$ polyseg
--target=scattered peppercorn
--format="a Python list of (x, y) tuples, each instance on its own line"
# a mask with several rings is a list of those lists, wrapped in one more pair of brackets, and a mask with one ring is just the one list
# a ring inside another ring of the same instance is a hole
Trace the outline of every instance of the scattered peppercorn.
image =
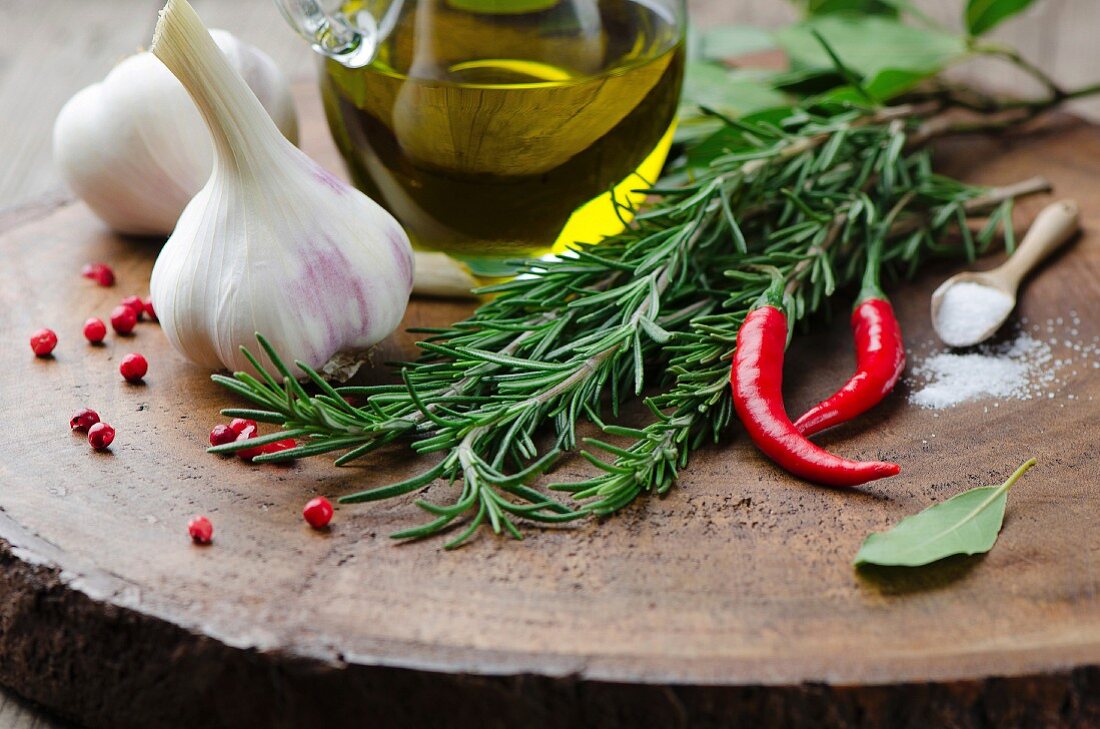
[(82, 271), (82, 276), (86, 278), (94, 280), (99, 285), (105, 287), (113, 286), (115, 280), (115, 276), (112, 269), (104, 263), (90, 263), (85, 265)]
[(219, 424), (212, 429), (209, 436), (209, 441), (212, 446), (217, 446), (227, 444), (235, 441), (237, 437), (238, 433), (227, 425), (223, 424)]
[(85, 408), (77, 412), (70, 420), (70, 426), (71, 430), (79, 432), (86, 432), (94, 425), (100, 422), (99, 416), (95, 411)]
[(137, 317), (132, 308), (125, 305), (118, 305), (111, 311), (110, 320), (113, 329), (120, 335), (126, 335), (132, 333), (137, 321)]
[(228, 427), (238, 434), (242, 433), (247, 428), (252, 428), (254, 433), (257, 428), (258, 430), (258, 425), (255, 420), (240, 418), (233, 418)]
[(122, 375), (128, 382), (135, 383), (140, 382), (148, 370), (148, 364), (146, 358), (142, 355), (138, 353), (130, 353), (123, 358), (120, 364), (119, 370)]
[[(256, 457), (264, 453), (264, 446), (255, 446), (257, 447), (246, 448), (236, 451), (236, 455), (243, 460), (251, 462)], [(242, 442), (254, 438), (256, 434), (256, 426), (246, 426), (241, 429), (234, 442)]]
[(315, 529), (320, 529), (326, 527), (330, 522), (334, 512), (332, 504), (323, 496), (319, 496), (308, 501), (303, 508), (303, 517), (310, 526)]
[(30, 345), (35, 355), (39, 357), (45, 357), (51, 354), (58, 342), (57, 336), (55, 332), (47, 328), (43, 328), (34, 332), (30, 338)]
[(208, 544), (212, 541), (213, 529), (212, 523), (206, 516), (196, 515), (188, 522), (188, 533), (192, 540), (197, 544)]
[(150, 297), (146, 297), (142, 302), (144, 311), (151, 321), (157, 322), (158, 320), (152, 301)]
[(114, 439), (115, 435), (115, 429), (109, 425), (103, 422), (97, 422), (88, 428), (88, 441), (93, 449), (99, 451), (104, 450), (110, 446)]
[(93, 317), (86, 320), (83, 329), (83, 334), (88, 341), (93, 344), (99, 344), (104, 340), (107, 331), (105, 323), (97, 317)]
[(143, 318), (145, 309), (144, 308), (144, 304), (141, 298), (135, 295), (124, 298), (121, 302), (121, 305), (130, 307), (134, 312), (138, 321)]
[(289, 438), (270, 443), (263, 447), (265, 454), (271, 453), (275, 453), (292, 449), (297, 447), (297, 443), (293, 438)]

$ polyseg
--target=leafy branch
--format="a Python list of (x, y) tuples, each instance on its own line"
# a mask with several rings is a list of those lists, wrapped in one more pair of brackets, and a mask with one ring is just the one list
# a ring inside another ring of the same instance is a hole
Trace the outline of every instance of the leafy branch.
[[(775, 267), (787, 278), (795, 321), (810, 316), (859, 278), (869, 247), (880, 244), (887, 275), (907, 276), (931, 255), (978, 255), (990, 246), (1000, 226), (1011, 227), (1011, 199), (1045, 188), (1042, 181), (991, 192), (934, 174), (929, 153), (908, 143), (930, 106), (867, 108), (801, 106), (772, 121), (721, 120), (725, 141), (704, 169), (677, 172), (651, 193), (655, 201), (636, 215), (625, 232), (556, 262), (530, 261), (515, 279), (484, 289), (495, 296), (466, 320), (425, 333), (420, 360), (401, 364), (402, 385), (334, 388), (300, 362), (317, 392), (307, 393), (262, 338), (258, 341), (276, 370), (269, 373), (250, 355), (257, 374), (215, 375), (214, 379), (258, 406), (224, 413), (279, 424), (284, 430), (263, 439), (301, 438), (300, 447), (256, 458), (257, 463), (343, 451), (336, 464), (343, 464), (400, 441), (419, 454), (441, 454), (438, 460), (407, 480), (345, 496), (344, 503), (396, 498), (441, 480), (462, 485), (447, 503), (417, 500), (430, 520), (393, 537), (420, 538), (463, 525), (447, 547), (462, 545), (483, 524), (520, 538), (518, 521), (556, 523), (619, 510), (643, 492), (666, 492), (695, 449), (718, 438), (732, 418), (726, 377), (738, 325), (767, 282), (759, 267)], [(578, 447), (577, 427), (586, 421), (603, 430), (607, 438), (585, 438), (582, 453), (601, 473), (580, 483), (551, 485), (551, 489), (570, 492), (575, 502), (567, 504), (530, 485), (565, 452)], [(654, 421), (641, 428), (620, 423), (620, 409), (631, 400), (646, 403)], [(975, 233), (968, 226), (969, 216), (991, 212), (988, 222)], [(958, 246), (939, 242), (951, 229), (959, 232)], [(231, 443), (210, 450), (223, 453), (242, 446)]]

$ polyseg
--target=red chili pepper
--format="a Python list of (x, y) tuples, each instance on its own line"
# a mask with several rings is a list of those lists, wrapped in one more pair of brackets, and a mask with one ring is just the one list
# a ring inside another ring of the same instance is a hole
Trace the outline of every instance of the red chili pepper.
[(847, 421), (865, 412), (878, 403), (892, 390), (905, 367), (905, 351), (899, 326), (890, 303), (886, 299), (872, 298), (862, 302), (853, 310), (851, 321), (857, 355), (857, 370), (847, 382), (831, 396), (816, 405), (799, 418), (794, 424), (799, 431), (808, 436)]
[(900, 469), (896, 464), (881, 462), (862, 462), (845, 459), (830, 453), (812, 443), (796, 429), (785, 412), (782, 396), (782, 371), (788, 331), (787, 318), (782, 309), (782, 279), (778, 279), (747, 316), (738, 333), (731, 374), (734, 406), (750, 437), (760, 450), (780, 466), (794, 475), (815, 483), (833, 486), (852, 486), (899, 473)]
[(857, 355), (857, 370), (847, 382), (831, 396), (816, 405), (795, 421), (794, 425), (799, 431), (808, 436), (856, 417), (880, 402), (894, 387), (905, 367), (905, 349), (900, 328), (891, 305), (880, 288), (878, 281), (878, 258), (876, 246), (870, 252), (862, 290), (851, 317), (851, 323)]

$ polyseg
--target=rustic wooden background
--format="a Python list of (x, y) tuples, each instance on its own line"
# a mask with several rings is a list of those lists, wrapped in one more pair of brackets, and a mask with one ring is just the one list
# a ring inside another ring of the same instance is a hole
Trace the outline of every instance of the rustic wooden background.
[[(58, 110), (76, 90), (101, 78), (115, 62), (148, 41), (162, 0), (0, 0), (0, 212), (46, 198), (66, 196), (50, 158), (50, 128)], [(1095, 79), (1100, 51), (1094, 37), (1100, 26), (1100, 4), (1094, 0), (1043, 0), (1022, 17), (1003, 26), (996, 36), (1019, 47), (1030, 59), (1068, 85)], [(306, 78), (314, 74), (314, 59), (308, 48), (287, 28), (270, 0), (191, 0), (210, 25), (227, 29), (268, 52), (292, 79)], [(779, 0), (690, 0), (692, 18), (699, 25), (734, 22), (773, 27), (794, 17), (792, 7)], [(1024, 93), (1034, 88), (1009, 69), (990, 63), (974, 63), (956, 72), (993, 90)], [(24, 729), (59, 725), (0, 691), (0, 726)], [(917, 4), (938, 18), (956, 24), (962, 0), (917, 0)], [(1089, 117), (1100, 118), (1099, 101), (1082, 103), (1077, 109)]]

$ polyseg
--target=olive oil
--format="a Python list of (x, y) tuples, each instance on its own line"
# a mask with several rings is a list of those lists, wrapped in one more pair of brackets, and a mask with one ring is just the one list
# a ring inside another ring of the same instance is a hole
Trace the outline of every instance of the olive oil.
[[(405, 225), (415, 245), (449, 253), (485, 270), (501, 259), (545, 254), (578, 241), (592, 243), (621, 230), (632, 206), (642, 199), (637, 191), (655, 181), (669, 149), (683, 71), (683, 45), (679, 19), (650, 0), (509, 0), (511, 12), (500, 12), (501, 0), (417, 0), (404, 4), (369, 66), (353, 70), (328, 60), (323, 86), (329, 124), (357, 185), (389, 209)], [(344, 7), (353, 18), (356, 2)]]

